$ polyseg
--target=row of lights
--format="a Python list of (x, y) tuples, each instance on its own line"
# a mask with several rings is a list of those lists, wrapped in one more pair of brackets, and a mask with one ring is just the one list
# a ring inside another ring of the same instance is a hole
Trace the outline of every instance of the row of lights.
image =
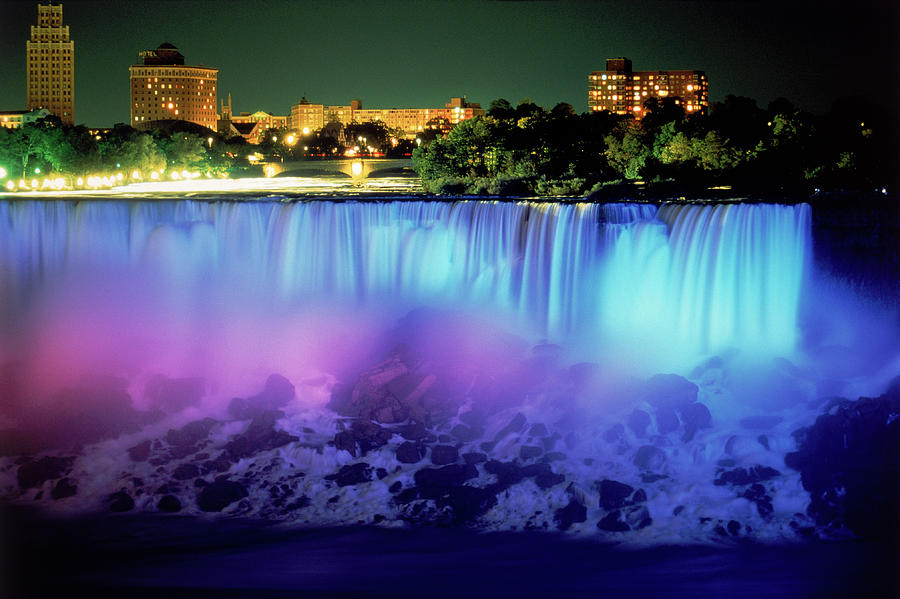
[[(22, 190), (24, 191), (47, 190), (112, 188), (126, 183), (125, 173), (119, 172), (111, 175), (91, 175), (68, 180), (64, 177), (47, 177), (40, 180), (36, 178), (27, 179), (21, 178), (17, 182), (11, 179), (6, 182), (4, 186), (8, 191)], [(180, 171), (171, 171), (167, 176), (172, 180), (192, 180), (201, 177), (203, 173), (184, 169)], [(148, 177), (151, 181), (159, 181), (165, 179), (166, 172), (153, 170)], [(143, 182), (144, 178), (140, 170), (134, 170), (131, 174), (129, 183)], [(8, 174), (5, 168), (0, 167), (0, 179), (6, 178)], [(207, 171), (204, 175), (208, 178), (212, 178), (212, 173)], [(40, 169), (35, 167), (35, 174), (40, 175)], [(227, 177), (227, 173), (222, 175)]]

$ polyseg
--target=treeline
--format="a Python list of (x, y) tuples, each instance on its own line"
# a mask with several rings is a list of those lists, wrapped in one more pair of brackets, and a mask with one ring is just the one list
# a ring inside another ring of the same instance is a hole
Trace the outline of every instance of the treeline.
[(527, 99), (514, 107), (505, 99), (492, 102), (486, 116), (461, 122), (446, 135), (427, 142), (413, 152), (413, 164), (428, 192), (500, 195), (565, 195), (602, 194), (637, 181), (672, 185), (685, 194), (697, 193), (714, 186), (728, 186), (753, 192), (809, 192), (815, 189), (874, 189), (885, 185), (890, 175), (890, 138), (887, 115), (878, 108), (851, 101), (836, 103), (830, 113), (819, 117), (798, 109), (785, 99), (776, 100), (763, 110), (750, 98), (728, 96), (724, 102), (712, 104), (708, 114), (687, 114), (673, 98), (647, 100), (643, 119), (603, 112), (576, 113), (569, 104), (559, 104), (548, 111)]
[(249, 168), (246, 156), (255, 150), (241, 139), (225, 140), (218, 136), (203, 136), (201, 131), (174, 128), (167, 133), (158, 131), (143, 132), (121, 124), (101, 134), (95, 133), (83, 126), (68, 127), (62, 125), (57, 117), (50, 116), (16, 129), (0, 129), (0, 162), (11, 177), (30, 178), (39, 173), (54, 173), (72, 176), (88, 176), (92, 174), (122, 171), (129, 173), (137, 171), (146, 175), (154, 171), (162, 173), (168, 170), (188, 170), (219, 175)]

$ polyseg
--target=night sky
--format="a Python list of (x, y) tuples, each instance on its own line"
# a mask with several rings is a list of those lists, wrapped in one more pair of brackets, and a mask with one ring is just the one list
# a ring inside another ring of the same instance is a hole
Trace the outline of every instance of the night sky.
[[(76, 121), (94, 127), (129, 121), (129, 66), (137, 61), (137, 52), (171, 41), (186, 56), (186, 62), (219, 68), (219, 99), (232, 93), (234, 112), (262, 110), (285, 115), (304, 93), (312, 102), (343, 104), (360, 97), (365, 107), (440, 107), (452, 96), (463, 95), (485, 106), (501, 96), (515, 103), (527, 97), (546, 107), (567, 101), (580, 112), (586, 110), (587, 73), (603, 68), (607, 57), (628, 56), (637, 70), (698, 69), (707, 71), (713, 102), (730, 94), (751, 96), (763, 106), (780, 95), (813, 112), (824, 112), (838, 97), (858, 95), (894, 108), (900, 104), (897, 31), (900, 27), (900, 12), (893, 1), (813, 2), (726, 1), (588, 2), (547, 1), (403, 2), (305, 2), (281, 0), (230, 1), (64, 1), (64, 19), (75, 41)], [(25, 109), (25, 42), (36, 19), (36, 2), (3, 1), (0, 29), (0, 110)]]

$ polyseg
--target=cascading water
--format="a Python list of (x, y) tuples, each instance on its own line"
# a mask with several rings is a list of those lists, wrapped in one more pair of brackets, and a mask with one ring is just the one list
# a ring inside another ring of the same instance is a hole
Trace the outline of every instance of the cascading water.
[[(572, 341), (590, 355), (603, 346), (640, 355), (656, 367), (675, 357), (693, 357), (731, 347), (777, 354), (791, 351), (796, 342), (799, 301), (809, 255), (810, 210), (807, 205), (724, 204), (720, 205), (678, 204), (579, 204), (481, 201), (360, 203), (307, 202), (84, 201), (80, 202), (0, 201), (0, 294), (7, 333), (24, 320), (32, 306), (51, 295), (71, 292), (73, 286), (58, 287), (61, 281), (117, 281), (116, 286), (136, 286), (126, 294), (92, 294), (98, 315), (108, 309), (107, 302), (134, 302), (132, 317), (141, 320), (140, 305), (190, 329), (192, 319), (207, 320), (219, 308), (240, 297), (242, 311), (282, 313), (296, 306), (316, 305), (381, 311), (392, 318), (420, 305), (468, 310), (511, 318), (526, 331), (560, 342)], [(53, 305), (66, 311), (66, 299)]]

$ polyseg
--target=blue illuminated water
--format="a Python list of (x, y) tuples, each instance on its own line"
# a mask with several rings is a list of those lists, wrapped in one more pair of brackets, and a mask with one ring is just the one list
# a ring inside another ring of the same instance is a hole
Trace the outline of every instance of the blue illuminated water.
[(731, 347), (777, 355), (792, 351), (798, 341), (798, 311), (810, 255), (810, 210), (807, 205), (725, 204), (610, 204), (471, 201), (311, 202), (111, 201), (0, 201), (0, 296), (9, 327), (51, 283), (90, 275), (103, 278), (132, 276), (152, 283), (158, 304), (188, 320), (229, 298), (241, 297), (255, 310), (266, 311), (325, 302), (333, 306), (387, 310), (392, 317), (422, 305), (496, 315), (535, 335), (591, 350), (612, 345), (664, 365), (677, 358), (702, 356)]

